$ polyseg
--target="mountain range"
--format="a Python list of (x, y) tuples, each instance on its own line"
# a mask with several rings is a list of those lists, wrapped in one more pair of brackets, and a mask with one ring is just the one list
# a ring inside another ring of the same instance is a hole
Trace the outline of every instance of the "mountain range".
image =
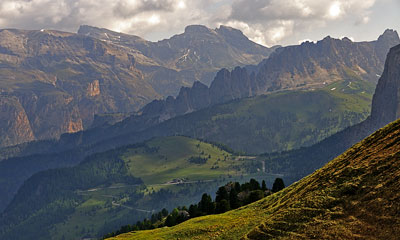
[[(283, 237), (296, 231), (305, 236), (313, 233), (308, 231), (307, 225), (300, 225), (311, 221), (313, 225), (319, 222), (320, 213), (329, 210), (327, 214), (332, 212), (332, 208), (327, 206), (336, 207), (334, 216), (344, 220), (336, 225), (339, 229), (347, 226), (346, 217), (352, 212), (342, 202), (334, 200), (334, 196), (349, 202), (364, 198), (369, 191), (356, 189), (366, 189), (360, 185), (375, 188), (372, 182), (379, 186), (380, 180), (374, 179), (377, 175), (388, 176), (387, 172), (394, 172), (390, 169), (379, 167), (383, 163), (379, 161), (375, 162), (382, 173), (374, 174), (369, 172), (377, 167), (368, 164), (375, 155), (383, 155), (378, 159), (385, 159), (391, 162), (384, 166), (397, 166), (392, 162), (397, 159), (391, 155), (396, 156), (398, 128), (399, 123), (397, 122), (371, 136), (319, 171), (292, 186), (278, 195), (274, 195), (246, 208), (237, 210), (234, 214), (236, 220), (230, 217), (228, 221), (218, 220), (220, 229), (226, 229), (224, 234), (242, 234), (251, 239), (256, 239), (268, 237)], [(292, 182), (305, 176), (320, 167), (358, 141), (369, 135), (376, 129), (399, 117), (399, 105), (398, 94), (400, 74), (400, 44), (390, 50), (385, 65), (383, 73), (379, 80), (372, 102), (371, 116), (364, 121), (329, 137), (320, 143), (309, 147), (287, 152), (260, 155), (253, 162), (265, 161), (265, 172), (272, 174), (281, 173), (288, 182)], [(26, 196), (31, 196), (32, 201), (46, 203), (39, 200), (31, 193), (32, 189), (42, 189), (48, 183), (59, 184), (58, 172), (67, 170), (57, 169), (38, 173), (26, 181), (4, 213), (3, 219), (13, 219), (17, 222), (25, 221), (25, 217), (19, 214), (18, 209), (24, 209)], [(82, 152), (63, 152), (50, 155), (37, 155), (30, 159), (31, 161), (51, 166), (57, 158), (57, 154), (62, 155), (66, 163), (75, 161)], [(300, 206), (298, 216), (291, 211), (286, 214), (285, 206), (275, 207), (277, 202), (287, 201), (284, 199), (295, 199), (288, 202), (288, 208), (293, 209), (296, 205), (296, 199), (313, 199), (315, 203), (304, 200), (304, 208)], [(194, 224), (189, 226), (185, 225), (181, 226), (184, 230), (174, 230), (174, 234), (183, 234), (189, 238), (192, 233), (185, 232), (197, 227), (196, 223), (190, 222), (195, 220), (191, 220), (186, 224)], [(232, 233), (236, 228), (227, 222), (235, 223), (239, 219), (245, 219), (250, 223), (236, 233)], [(317, 198), (323, 189), (332, 189), (332, 198), (325, 204), (321, 195), (321, 201)], [(106, 153), (92, 155), (89, 159), (102, 162), (98, 159), (112, 159)], [(322, 182), (332, 175), (336, 176), (337, 184), (326, 180), (326, 187), (322, 188), (316, 182)], [(45, 209), (51, 205), (43, 206), (39, 204), (38, 212), (32, 211), (29, 219), (33, 219)], [(214, 236), (215, 230), (202, 230), (200, 237), (208, 238)], [(264, 215), (256, 215), (260, 208), (265, 209), (267, 215), (271, 215), (273, 220), (265, 220)], [(276, 223), (287, 222), (291, 228), (287, 232)], [(139, 239), (148, 237), (147, 232), (140, 232), (138, 236), (132, 236)], [(83, 178), (84, 174), (75, 176), (79, 179), (85, 179), (90, 182), (97, 178)], [(367, 183), (362, 181), (354, 181), (356, 177), (368, 179)], [(1, 163), (3, 167), (14, 162), (6, 160)], [(361, 229), (366, 226), (354, 221), (355, 226)], [(119, 143), (114, 138), (111, 142), (118, 144), (129, 142), (125, 139)], [(353, 162), (362, 164), (363, 167), (355, 166), (349, 167)], [(307, 216), (302, 223), (297, 220), (301, 216)], [(54, 181), (45, 180), (41, 178), (48, 178), (48, 173)], [(166, 234), (158, 231), (148, 234)], [(382, 212), (392, 217), (392, 212)], [(316, 211), (310, 210), (310, 206), (315, 206)], [(58, 200), (51, 198), (49, 199), (57, 204)], [(215, 221), (207, 219), (207, 225)], [(42, 192), (44, 197), (53, 196)], [(107, 175), (104, 179), (115, 179)], [(366, 206), (362, 205), (356, 205), (362, 209)], [(357, 215), (361, 219), (365, 219), (363, 215)], [(308, 189), (303, 186), (316, 186)], [(96, 145), (89, 148), (92, 152)], [(322, 218), (327, 222), (330, 217)], [(385, 192), (379, 196), (388, 196)], [(353, 169), (364, 169), (360, 172)], [(95, 187), (89, 184), (86, 188)], [(161, 155), (157, 161), (163, 160)], [(116, 179), (116, 181), (124, 181), (124, 179)], [(309, 192), (304, 194), (304, 188)], [(376, 236), (381, 236), (379, 230)], [(145, 151), (159, 151), (150, 149)], [(86, 162), (78, 166), (85, 166)], [(145, 173), (140, 171), (136, 175)], [(120, 178), (125, 174), (118, 174)], [(378, 204), (377, 209), (383, 206)], [(169, 123), (171, 119), (162, 124)], [(60, 191), (63, 187), (57, 187)], [(293, 196), (289, 198), (285, 194)], [(46, 191), (55, 192), (51, 189)], [(24, 161), (19, 162), (24, 165)], [(319, 229), (324, 229), (321, 225)], [(10, 231), (5, 228), (5, 232)]]
[[(237, 68), (230, 72), (222, 69), (217, 75), (210, 88), (198, 82), (194, 83), (193, 88), (182, 88), (177, 98), (169, 97), (165, 100), (152, 102), (137, 113), (114, 125), (105, 125), (76, 133), (63, 135), (59, 141), (39, 141), (7, 148), (1, 150), (1, 157), (8, 160), (0, 161), (0, 170), (3, 180), (2, 191), (7, 194), (1, 200), (1, 207), (4, 208), (24, 181), (37, 172), (51, 168), (75, 165), (91, 154), (125, 145), (144, 141), (153, 137), (181, 134), (226, 142), (236, 147), (244, 139), (238, 138), (237, 143), (229, 141), (229, 130), (223, 127), (227, 122), (221, 121), (216, 135), (203, 134), (193, 131), (192, 124), (196, 122), (207, 132), (213, 122), (205, 121), (198, 121), (198, 116), (210, 116), (214, 121), (224, 107), (191, 114), (187, 113), (199, 109), (212, 108), (218, 104), (249, 96), (243, 92), (250, 93), (252, 84), (243, 86), (247, 79), (263, 79), (264, 73), (274, 69), (274, 59), (288, 58), (288, 56), (301, 58), (303, 56), (302, 66), (316, 66), (315, 58), (320, 60), (326, 71), (341, 72), (331, 69), (341, 69), (343, 75), (336, 81), (346, 84), (339, 89), (345, 91), (352, 82), (361, 86), (366, 85), (363, 81), (364, 76), (369, 82), (374, 82), (373, 76), (378, 71), (380, 58), (377, 53), (379, 46), (387, 46), (399, 39), (395, 31), (388, 30), (376, 41), (372, 42), (354, 43), (346, 39), (340, 40), (327, 38), (317, 43), (305, 43), (301, 45), (278, 49), (269, 59), (264, 61), (257, 67), (258, 71), (248, 74), (248, 68)], [(273, 150), (289, 150), (295, 147), (307, 146), (344, 128), (361, 121), (366, 112), (362, 110), (363, 114), (350, 121), (345, 119), (352, 114), (347, 113), (340, 117), (333, 120), (338, 126), (330, 130), (324, 129), (316, 135), (310, 134), (306, 128), (297, 135), (291, 135), (291, 139), (302, 134), (314, 136), (311, 142), (297, 142), (291, 143), (279, 140), (281, 136), (276, 135), (275, 140), (271, 141), (270, 135), (275, 133), (263, 130), (261, 137), (251, 137), (252, 141), (249, 146), (260, 146), (254, 152)], [(363, 138), (359, 136), (341, 142), (344, 146), (336, 147), (335, 152), (323, 151), (325, 156), (315, 155), (317, 162), (325, 162), (343, 151), (353, 143)], [(277, 159), (268, 155), (268, 160), (278, 159), (279, 164), (272, 164), (267, 168), (271, 171), (276, 172), (282, 171), (279, 167), (293, 160), (289, 156), (289, 160), (279, 161), (284, 155), (277, 154)], [(253, 126), (249, 131), (260, 132), (263, 120), (255, 124), (249, 118), (247, 126)], [(297, 121), (296, 117), (284, 113), (282, 118), (277, 117), (277, 123), (284, 120)], [(312, 90), (317, 86), (313, 83), (299, 86), (295, 85), (294, 89), (307, 89)], [(324, 48), (327, 56), (336, 56), (324, 59), (317, 52)], [(285, 65), (280, 71), (284, 72), (288, 69), (300, 69), (294, 66)], [(105, 44), (104, 42), (84, 36), (78, 34), (78, 37)], [(293, 181), (311, 170), (307, 169), (303, 173), (299, 171), (297, 176), (292, 176)], [(331, 85), (316, 77), (314, 82), (318, 82), (322, 86)], [(338, 61), (337, 59), (345, 59), (345, 53), (352, 53), (349, 60)], [(359, 90), (360, 98), (354, 102), (361, 102), (362, 96), (366, 90)], [(349, 100), (344, 95), (335, 101)], [(350, 107), (350, 112), (359, 107), (355, 105)], [(293, 90), (293, 88), (283, 88), (278, 91), (287, 90)], [(338, 124), (343, 120), (348, 121), (347, 124)], [(366, 132), (374, 131), (374, 127), (370, 127)], [(265, 139), (269, 139), (268, 145), (263, 144)], [(373, 57), (367, 57), (368, 50)], [(329, 145), (336, 146), (336, 140), (331, 140), (335, 143)], [(241, 127), (232, 126), (238, 129), (240, 134)], [(243, 107), (250, 103), (242, 102)], [(249, 104), (254, 104), (259, 100), (255, 100)], [(342, 47), (349, 47), (346, 52)], [(366, 49), (367, 54), (359, 49)], [(310, 164), (314, 169), (317, 164)], [(334, 92), (334, 86), (329, 90)], [(285, 168), (286, 173), (291, 168)], [(355, 94), (350, 90), (349, 95)], [(303, 99), (307, 100), (306, 93)], [(272, 114), (266, 111), (267, 116)], [(20, 171), (23, 165), (24, 171)], [(358, 89), (367, 89), (363, 87)]]
[[(90, 127), (96, 114), (113, 113), (133, 113), (151, 101), (169, 95), (175, 95), (181, 86), (190, 86), (194, 81), (201, 80), (210, 83), (216, 71), (223, 67), (230, 68), (240, 65), (255, 64), (267, 57), (275, 48), (266, 48), (251, 41), (238, 30), (225, 27), (212, 30), (202, 26), (189, 26), (184, 33), (156, 43), (149, 42), (137, 37), (82, 25), (77, 34), (50, 30), (30, 31), (11, 29), (0, 30), (0, 103), (1, 112), (0, 121), (3, 126), (0, 130), (0, 146), (8, 146), (30, 141), (44, 139), (57, 139), (61, 134), (76, 132)], [(104, 40), (105, 36), (118, 41)], [(239, 49), (239, 45), (246, 46)]]
[[(357, 145), (350, 147), (378, 129), (400, 117), (400, 40), (396, 31), (387, 30), (374, 42), (353, 42), (348, 38), (336, 39), (328, 37), (316, 42), (306, 42), (294, 46), (266, 48), (251, 41), (239, 30), (223, 26), (213, 29), (197, 25), (187, 27), (183, 33), (158, 42), (150, 42), (139, 37), (83, 25), (76, 34), (44, 29), (38, 31), (9, 29), (0, 30), (0, 135), (0, 174), (0, 211), (0, 238), (10, 239), (95, 237), (133, 219), (138, 220), (155, 208), (170, 207), (177, 203), (174, 199), (185, 199), (185, 205), (227, 178), (244, 178), (251, 175), (280, 176), (288, 183), (296, 182), (287, 189), (248, 207), (226, 214), (226, 220), (207, 218), (206, 226), (216, 220), (225, 233), (246, 239), (275, 238), (307, 238), (315, 234), (320, 236), (326, 227), (336, 236), (349, 225), (358, 230), (342, 233), (344, 238), (354, 235), (380, 219), (361, 214), (355, 215), (351, 208), (366, 209), (367, 203), (382, 211), (381, 219), (394, 214), (368, 198), (371, 189), (378, 189), (384, 198), (395, 197), (379, 189), (386, 184), (390, 189), (398, 176), (389, 176), (387, 172), (398, 173), (389, 166), (396, 167), (398, 122), (379, 131)], [(131, 236), (140, 239), (154, 233), (163, 236), (213, 238), (219, 232), (189, 221), (184, 229), (165, 229)], [(389, 228), (364, 237), (389, 238), (396, 227)], [(244, 228), (238, 229), (233, 215), (245, 220)], [(197, 184), (197, 190), (175, 185), (183, 183)], [(326, 163), (349, 148), (347, 152), (323, 167)], [(136, 218), (128, 216), (133, 210), (138, 212)]]
[(358, 79), (369, 81), (375, 84), (383, 70), (384, 60), (380, 58), (387, 53), (391, 47), (400, 43), (398, 33), (392, 30), (387, 30), (377, 41), (356, 43), (352, 42), (348, 39), (339, 40), (328, 37), (316, 43), (303, 43), (303, 45), (280, 48), (266, 60), (260, 63), (256, 71), (238, 67), (231, 71), (224, 69), (218, 72), (210, 87), (196, 81), (191, 88), (182, 87), (177, 97), (168, 97), (164, 100), (156, 100), (150, 103), (120, 123), (74, 134), (61, 137), (60, 143), (66, 148), (74, 147), (81, 142), (90, 145), (131, 132), (139, 132), (166, 120), (214, 105), (224, 103), (232, 100), (285, 90), (304, 89), (313, 89), (324, 86), (333, 82), (354, 80)]

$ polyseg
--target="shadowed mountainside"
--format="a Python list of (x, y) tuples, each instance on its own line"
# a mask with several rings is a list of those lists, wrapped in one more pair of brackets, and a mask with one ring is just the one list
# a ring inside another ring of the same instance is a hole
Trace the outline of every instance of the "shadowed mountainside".
[(315, 172), (281, 191), (250, 205), (218, 215), (212, 215), (191, 219), (176, 226), (143, 231), (138, 231), (120, 235), (112, 239), (124, 240), (135, 239), (270, 239), (397, 239), (400, 223), (399, 209), (400, 210), (398, 179), (400, 179), (400, 120), (390, 124), (354, 146)]

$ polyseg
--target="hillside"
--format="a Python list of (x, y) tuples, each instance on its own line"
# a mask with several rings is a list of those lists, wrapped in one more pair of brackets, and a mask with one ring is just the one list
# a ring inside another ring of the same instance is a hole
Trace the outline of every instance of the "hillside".
[[(333, 84), (319, 90), (311, 91), (288, 91), (238, 100), (208, 108), (169, 120), (153, 127), (132, 134), (125, 128), (121, 128), (126, 134), (108, 141), (95, 145), (90, 145), (91, 140), (98, 136), (94, 134), (88, 139), (82, 136), (77, 140), (83, 145), (68, 151), (62, 150), (69, 147), (65, 142), (50, 142), (30, 144), (33, 151), (48, 149), (50, 153), (42, 154), (33, 154), (25, 157), (11, 158), (0, 162), (0, 188), (4, 194), (0, 199), (0, 209), (5, 208), (21, 184), (34, 173), (51, 168), (71, 166), (80, 162), (85, 156), (121, 146), (140, 142), (153, 137), (162, 136), (183, 135), (223, 143), (238, 151), (244, 151), (252, 153), (261, 153), (267, 151), (279, 151), (292, 149), (313, 144), (349, 126), (363, 121), (369, 114), (373, 85), (361, 80), (352, 80)], [(8, 152), (4, 150), (1, 155), (5, 157)], [(108, 131), (104, 130), (101, 134), (106, 135)], [(93, 130), (98, 133), (98, 129)]]
[(111, 239), (240, 239), (388, 239), (397, 239), (400, 228), (399, 203), (399, 190), (398, 180), (400, 176), (400, 121), (396, 121), (357, 144), (319, 170), (298, 182), (279, 192), (248, 206), (223, 214), (196, 218), (173, 227), (144, 231), (132, 232)]
[(253, 158), (238, 157), (214, 145), (185, 137), (174, 137), (158, 138), (142, 143), (123, 147), (103, 153), (94, 154), (88, 157), (81, 163), (74, 167), (44, 171), (36, 174), (27, 180), (21, 187), (13, 200), (0, 216), (0, 239), (70, 239), (99, 237), (108, 232), (122, 225), (138, 221), (150, 216), (153, 211), (158, 211), (165, 207), (169, 209), (179, 204), (189, 204), (199, 199), (203, 192), (214, 192), (219, 185), (227, 179), (238, 179), (247, 180), (250, 173), (256, 172), (260, 162)]
[[(371, 97), (374, 90), (373, 84), (361, 80), (353, 79), (328, 85), (322, 89), (308, 90), (286, 91), (231, 101), (225, 104), (221, 104), (171, 119), (153, 127), (147, 129), (141, 133), (153, 136), (178, 134), (222, 143), (238, 151), (242, 151), (253, 154), (258, 154), (266, 152), (285, 151), (312, 145), (348, 127), (356, 124), (366, 119), (370, 112)], [(125, 140), (132, 138), (126, 135)]]

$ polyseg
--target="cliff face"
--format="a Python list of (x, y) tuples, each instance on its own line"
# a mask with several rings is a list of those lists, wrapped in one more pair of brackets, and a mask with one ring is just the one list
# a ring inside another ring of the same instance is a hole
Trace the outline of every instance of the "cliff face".
[(106, 112), (131, 112), (137, 110), (149, 101), (160, 96), (143, 77), (141, 71), (136, 68), (134, 55), (139, 55), (135, 51), (80, 35), (55, 31), (46, 31), (0, 30), (0, 93), (1, 99), (11, 98), (7, 101), (2, 99), (1, 108), (9, 110), (11, 105), (14, 112), (2, 111), (0, 116), (7, 124), (1, 126), (2, 135), (0, 146), (7, 146), (37, 139), (57, 138), (63, 133), (71, 133), (83, 130), (91, 124), (94, 115)]
[(386, 124), (400, 117), (400, 44), (399, 46), (393, 47), (388, 55), (387, 60), (385, 65), (385, 69), (379, 82), (376, 88), (374, 96), (372, 105), (371, 120), (377, 125), (381, 126)]
[(8, 145), (14, 145), (21, 142), (20, 141), (22, 138), (26, 141), (31, 141), (35, 139), (29, 120), (26, 113), (24, 109), (21, 105), (17, 98), (13, 97), (4, 97), (0, 96), (0, 125), (2, 126), (0, 129), (0, 140), (3, 144)]

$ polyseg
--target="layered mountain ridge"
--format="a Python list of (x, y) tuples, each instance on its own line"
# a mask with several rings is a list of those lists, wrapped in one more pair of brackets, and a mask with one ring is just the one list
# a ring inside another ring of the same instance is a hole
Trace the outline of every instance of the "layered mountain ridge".
[[(165, 39), (157, 42), (151, 42), (143, 39), (137, 36), (119, 33), (105, 29), (84, 25), (79, 28), (78, 33), (84, 35), (93, 37), (104, 41), (138, 50), (145, 56), (153, 61), (138, 62), (138, 68), (145, 72), (149, 81), (160, 83), (160, 92), (165, 96), (172, 95), (176, 95), (177, 91), (180, 86), (190, 86), (193, 82), (198, 81), (205, 83), (206, 85), (210, 84), (214, 77), (216, 72), (223, 68), (231, 68), (237, 66), (244, 66), (258, 63), (269, 56), (278, 46), (268, 48), (250, 41), (240, 30), (225, 26), (221, 26), (215, 29), (211, 29), (202, 25), (191, 25), (186, 27), (184, 33), (175, 35), (169, 39)], [(166, 83), (165, 78), (173, 76), (180, 85), (176, 88), (172, 90)]]
[[(1, 130), (0, 146), (9, 146), (34, 140), (58, 138), (62, 134), (80, 131), (90, 127), (95, 115), (102, 115), (106, 113), (131, 113), (137, 111), (150, 101), (169, 95), (175, 95), (181, 86), (190, 86), (195, 80), (213, 79), (215, 72), (222, 67), (231, 68), (238, 65), (255, 64), (267, 57), (273, 50), (254, 43), (237, 30), (224, 27), (221, 33), (204, 27), (207, 31), (199, 30), (200, 27), (188, 27), (188, 32), (161, 43), (151, 43), (137, 37), (113, 32), (108, 30), (82, 26), (80, 32), (86, 34), (76, 34), (50, 30), (30, 31), (11, 29), (0, 30), (0, 94), (3, 112), (0, 118), (3, 123)], [(200, 58), (189, 59), (200, 53), (207, 53)], [(238, 49), (238, 44), (245, 44), (245, 50)], [(186, 45), (186, 50), (179, 48), (179, 44)], [(224, 61), (224, 59), (239, 59), (236, 61)], [(188, 66), (195, 66), (196, 72)], [(15, 130), (16, 123), (20, 131)], [(219, 53), (214, 49), (219, 49)]]
[(165, 100), (156, 100), (142, 108), (143, 115), (158, 116), (160, 121), (200, 109), (212, 105), (229, 101), (235, 99), (263, 94), (276, 91), (311, 88), (317, 88), (336, 81), (358, 78), (363, 79), (376, 83), (383, 70), (385, 58), (390, 48), (400, 43), (399, 37), (396, 31), (386, 30), (376, 41), (356, 43), (346, 38), (341, 40), (327, 37), (316, 43), (306, 42), (300, 45), (285, 47), (278, 49), (267, 59), (261, 62), (258, 67), (258, 72), (252, 72), (245, 68), (237, 67), (231, 71), (224, 69), (218, 72), (214, 80), (209, 88), (200, 83), (195, 83), (192, 88), (183, 87), (176, 98), (169, 97)]

